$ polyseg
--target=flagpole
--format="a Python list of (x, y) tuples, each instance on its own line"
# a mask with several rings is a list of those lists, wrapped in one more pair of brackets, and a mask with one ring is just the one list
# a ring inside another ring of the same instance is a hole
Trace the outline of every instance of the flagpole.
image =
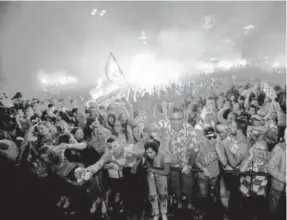
[(117, 65), (118, 68), (121, 74), (125, 80), (127, 84), (130, 88), (131, 89), (133, 88), (131, 86), (127, 79), (123, 73), (123, 72), (117, 61), (114, 56), (112, 52), (110, 52), (110, 54), (114, 60)]

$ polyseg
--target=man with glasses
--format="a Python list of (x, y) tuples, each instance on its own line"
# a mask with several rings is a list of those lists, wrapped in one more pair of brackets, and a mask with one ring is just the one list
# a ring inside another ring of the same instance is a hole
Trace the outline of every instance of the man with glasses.
[[(145, 132), (163, 132), (165, 141), (162, 142), (163, 151), (170, 157), (171, 165), (170, 179), (171, 181), (171, 195), (175, 194), (178, 209), (182, 209), (182, 203), (187, 201), (187, 206), (189, 210), (193, 209), (191, 201), (191, 197), (193, 184), (193, 177), (191, 172), (190, 172), (192, 164), (195, 162), (197, 151), (195, 147), (196, 142), (195, 133), (193, 127), (186, 122), (184, 122), (184, 111), (180, 108), (173, 108), (170, 114), (169, 121), (162, 120), (156, 123), (144, 127)], [(181, 172), (177, 171), (181, 169)]]
[(199, 144), (199, 152), (196, 159), (196, 164), (199, 169), (204, 172), (198, 173), (198, 184), (200, 196), (201, 207), (202, 211), (207, 212), (210, 207), (207, 205), (209, 204), (208, 197), (212, 198), (214, 201), (216, 194), (216, 188), (218, 177), (220, 172), (219, 167), (219, 161), (225, 166), (227, 162), (222, 145), (220, 138), (215, 132), (214, 128), (210, 127), (204, 129), (204, 138)]

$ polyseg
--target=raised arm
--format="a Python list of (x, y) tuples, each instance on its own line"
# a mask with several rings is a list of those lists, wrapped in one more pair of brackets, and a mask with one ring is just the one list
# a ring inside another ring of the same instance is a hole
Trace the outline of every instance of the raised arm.
[(250, 98), (251, 92), (248, 92), (245, 98), (244, 107), (245, 111), (248, 111), (250, 103)]
[(228, 121), (226, 119), (225, 120), (223, 116), (224, 114), (228, 109), (226, 108), (224, 108), (218, 112), (217, 116), (217, 120), (218, 120), (220, 124), (224, 125), (228, 125)]
[(253, 148), (250, 148), (249, 152), (249, 156), (244, 159), (239, 168), (239, 171), (242, 172), (246, 172), (250, 166), (250, 165), (252, 162), (254, 154), (253, 152)]
[(100, 160), (99, 161), (92, 165), (86, 168), (89, 172), (93, 175), (98, 172), (98, 171), (104, 167), (104, 165), (111, 161), (110, 159), (111, 159), (109, 155), (105, 154), (100, 158)]
[(162, 120), (163, 121), (156, 122), (158, 123), (145, 124), (143, 131), (147, 133), (156, 132), (158, 132), (162, 130), (165, 126), (165, 124), (166, 122)]
[(218, 157), (218, 158), (222, 165), (225, 166), (227, 165), (227, 159), (224, 153), (224, 149), (223, 144), (220, 140), (219, 135), (217, 138), (216, 149), (215, 147)]

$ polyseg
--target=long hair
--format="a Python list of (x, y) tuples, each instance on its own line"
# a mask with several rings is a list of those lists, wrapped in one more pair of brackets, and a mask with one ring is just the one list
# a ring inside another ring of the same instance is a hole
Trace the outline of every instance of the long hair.
[[(144, 146), (145, 151), (150, 148), (155, 152), (156, 152), (157, 155), (159, 151), (160, 142), (152, 138), (148, 139), (150, 140), (147, 140)], [(151, 165), (153, 161), (152, 159), (146, 156), (146, 158), (147, 162)]]
[[(122, 128), (122, 132), (124, 133), (126, 140), (127, 142), (129, 138), (128, 131), (128, 124), (126, 123), (121, 122), (123, 121), (118, 120), (115, 122), (120, 122)], [(116, 135), (119, 136), (119, 134)]]
[[(108, 114), (107, 121), (108, 125), (112, 128), (114, 128), (114, 125), (116, 121), (116, 116), (113, 114)], [(113, 125), (109, 120), (110, 116), (113, 120)]]
[(39, 155), (46, 157), (45, 158), (44, 162), (42, 159), (42, 161), (46, 166), (48, 170), (57, 170), (57, 168), (61, 163), (61, 159), (60, 155), (59, 155), (54, 151), (50, 149), (50, 147), (46, 146), (48, 147), (43, 147), (41, 150), (40, 148)]

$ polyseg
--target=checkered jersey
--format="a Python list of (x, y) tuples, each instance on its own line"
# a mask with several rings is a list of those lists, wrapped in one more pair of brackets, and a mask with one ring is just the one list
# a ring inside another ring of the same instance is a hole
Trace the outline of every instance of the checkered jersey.
[[(240, 178), (240, 191), (245, 195), (248, 197), (252, 195), (266, 195), (266, 187), (268, 182), (268, 178), (264, 176), (244, 176)], [(247, 171), (259, 172), (263, 173), (267, 173), (267, 171), (266, 167), (267, 161), (265, 163), (259, 164), (253, 163), (253, 167), (251, 162), (250, 166)]]

